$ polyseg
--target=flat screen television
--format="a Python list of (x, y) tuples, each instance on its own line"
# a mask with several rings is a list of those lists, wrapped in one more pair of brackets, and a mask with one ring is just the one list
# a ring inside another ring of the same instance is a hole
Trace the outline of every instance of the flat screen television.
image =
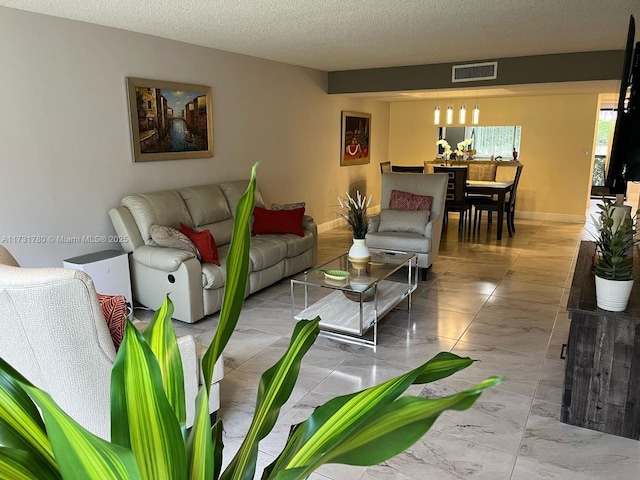
[(610, 194), (625, 194), (627, 181), (640, 181), (640, 41), (635, 46), (634, 52), (635, 22), (632, 14), (630, 18), (621, 81), (616, 121), (609, 163), (605, 182)]

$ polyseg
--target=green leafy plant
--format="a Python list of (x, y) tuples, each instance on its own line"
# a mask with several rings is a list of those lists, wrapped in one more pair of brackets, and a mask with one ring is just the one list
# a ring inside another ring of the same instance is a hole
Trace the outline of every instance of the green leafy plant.
[(624, 215), (619, 215), (613, 202), (605, 198), (597, 206), (599, 210), (598, 216), (594, 220), (598, 233), (596, 240), (596, 253), (594, 259), (594, 274), (600, 277), (611, 280), (632, 280), (632, 269), (633, 263), (630, 255), (633, 247), (638, 242), (635, 236), (638, 217), (640, 210), (632, 216)]
[[(303, 358), (319, 333), (319, 318), (295, 324), (288, 348), (280, 360), (262, 375), (253, 421), (237, 454), (222, 472), (222, 419), (211, 425), (208, 398), (213, 369), (237, 323), (243, 302), (249, 266), (249, 219), (253, 210), (256, 179), (254, 166), (249, 187), (238, 204), (232, 241), (227, 261), (227, 284), (216, 333), (202, 360), (204, 383), (196, 397), (196, 412), (193, 427), (187, 432), (182, 367), (171, 317), (174, 308), (168, 297), (142, 334), (129, 322), (112, 370), (111, 387), (111, 443), (99, 438), (83, 428), (59, 408), (48, 394), (35, 387), (0, 358), (0, 479), (104, 479), (248, 480), (254, 478), (259, 442), (272, 430), (281, 409), (293, 390)], [(463, 410), (469, 408), (484, 390), (500, 382), (502, 377), (491, 377), (470, 389), (445, 397), (434, 399), (400, 395), (412, 384), (422, 384), (444, 378), (472, 364), (473, 360), (443, 352), (417, 368), (374, 387), (332, 399), (315, 410), (308, 420), (295, 427), (281, 454), (262, 474), (263, 479), (293, 480), (306, 478), (322, 464), (372, 465), (383, 461), (401, 452), (417, 441), (444, 410)]]
[(352, 230), (354, 239), (364, 239), (368, 231), (368, 221), (367, 210), (372, 200), (372, 196), (367, 197), (362, 196), (358, 190), (355, 199), (346, 193), (346, 197), (338, 197), (340, 208), (338, 215), (345, 220)]

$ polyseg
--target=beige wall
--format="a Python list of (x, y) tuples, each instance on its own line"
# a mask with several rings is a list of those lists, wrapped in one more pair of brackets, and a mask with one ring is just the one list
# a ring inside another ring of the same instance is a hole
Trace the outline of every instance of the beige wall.
[[(106, 212), (126, 194), (246, 178), (254, 162), (260, 161), (259, 186), (269, 202), (307, 201), (307, 210), (321, 224), (335, 221), (336, 194), (355, 188), (374, 194), (379, 190), (379, 162), (388, 159), (388, 103), (326, 95), (327, 73), (118, 30), (0, 7), (0, 55), (2, 100), (0, 166), (0, 240), (25, 266), (59, 266), (64, 258), (120, 246), (116, 244), (71, 244), (59, 242), (31, 243), (52, 236), (110, 235), (114, 233)], [(212, 86), (215, 158), (162, 162), (132, 163), (126, 84), (127, 76)], [(372, 161), (370, 165), (339, 167), (341, 110), (372, 113)], [(13, 238), (32, 235), (33, 239)]]
[[(524, 166), (518, 193), (517, 209), (519, 217), (584, 222), (590, 188), (592, 153), (598, 110), (598, 95), (560, 95), (480, 99), (481, 125), (522, 125), (520, 160)], [(394, 163), (411, 165), (434, 159), (436, 150), (437, 128), (433, 123), (433, 113), (436, 103), (432, 101), (417, 102), (395, 102), (391, 104), (389, 146), (389, 159)], [(447, 103), (439, 102), (443, 114)], [(459, 102), (454, 102), (454, 108), (459, 108)]]

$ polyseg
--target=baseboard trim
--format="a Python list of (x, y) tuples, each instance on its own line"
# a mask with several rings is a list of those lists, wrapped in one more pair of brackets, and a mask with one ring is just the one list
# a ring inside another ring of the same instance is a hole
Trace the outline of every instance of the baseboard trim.
[(336, 219), (331, 221), (320, 224), (317, 226), (318, 230), (318, 233), (322, 233), (345, 225), (345, 224), (344, 220), (340, 219)]
[[(550, 221), (566, 223), (571, 223), (584, 224), (586, 221), (586, 215), (576, 215), (540, 212), (516, 211), (516, 219), (534, 220), (543, 221)], [(337, 228), (346, 226), (344, 220), (338, 218), (318, 225), (318, 232), (321, 233)], [(379, 207), (374, 207), (370, 209), (372, 215), (379, 213)]]
[[(317, 225), (318, 233), (322, 233), (336, 228), (345, 227), (346, 229), (346, 224), (344, 220), (340, 218), (336, 218), (336, 219), (326, 222)], [(368, 208), (369, 215), (375, 215), (379, 214), (380, 210), (380, 205), (375, 205), (377, 206), (372, 206)]]
[(538, 220), (545, 221), (551, 221), (567, 223), (575, 223), (584, 224), (586, 221), (586, 215), (576, 215), (564, 214), (541, 212), (516, 211), (516, 219)]

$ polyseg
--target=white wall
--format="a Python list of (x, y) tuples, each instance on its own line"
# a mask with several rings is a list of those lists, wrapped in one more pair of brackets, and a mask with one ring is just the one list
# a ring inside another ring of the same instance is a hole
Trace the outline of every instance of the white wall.
[[(335, 221), (336, 194), (356, 188), (379, 196), (379, 163), (388, 157), (389, 104), (383, 102), (326, 95), (326, 73), (124, 31), (0, 7), (0, 89), (2, 96), (0, 172), (0, 243), (9, 249), (24, 266), (61, 266), (62, 259), (108, 248), (119, 248), (118, 244), (16, 243), (16, 236), (67, 237), (114, 234), (107, 212), (126, 194), (246, 178), (254, 162), (262, 161), (258, 174), (260, 190), (269, 202), (307, 201), (307, 212), (321, 224)], [(212, 86), (213, 106), (214, 158), (142, 163), (133, 163), (129, 127), (126, 81), (127, 76)], [(341, 110), (372, 113), (371, 165), (339, 167)]]

